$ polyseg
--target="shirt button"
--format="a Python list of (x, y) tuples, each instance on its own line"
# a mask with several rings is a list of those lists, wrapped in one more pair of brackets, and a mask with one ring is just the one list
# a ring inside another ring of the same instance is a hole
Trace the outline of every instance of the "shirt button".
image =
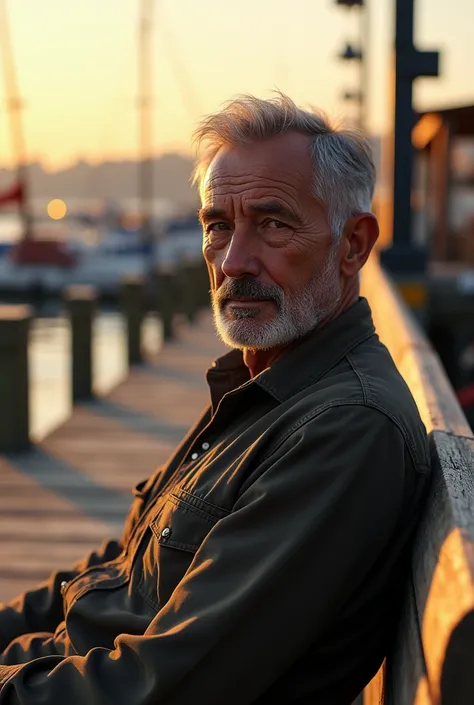
[(66, 581), (62, 581), (60, 584), (60, 588), (61, 594), (65, 594), (64, 593), (68, 584), (68, 582)]
[(198, 457), (198, 453), (194, 452), (191, 456), (192, 461), (193, 460), (196, 460)]
[(171, 529), (169, 527), (165, 527), (162, 531), (161, 533), (161, 537), (163, 538), (167, 538), (169, 537), (171, 533)]
[(208, 450), (210, 448), (210, 444), (208, 442), (204, 442), (202, 445), (202, 449), (204, 450)]

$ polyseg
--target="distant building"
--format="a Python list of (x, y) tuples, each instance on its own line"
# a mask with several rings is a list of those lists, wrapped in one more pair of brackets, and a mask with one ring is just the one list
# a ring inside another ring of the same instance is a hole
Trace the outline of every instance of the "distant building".
[(412, 203), (416, 236), (419, 241), (429, 244), (431, 259), (435, 261), (455, 261), (474, 266), (474, 105), (427, 111), (421, 115), (413, 131), (413, 142), (416, 152)]

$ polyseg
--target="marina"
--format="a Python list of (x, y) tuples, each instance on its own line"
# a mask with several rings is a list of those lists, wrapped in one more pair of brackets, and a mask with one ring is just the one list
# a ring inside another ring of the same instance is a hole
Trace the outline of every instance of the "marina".
[(152, 242), (144, 242), (142, 229), (113, 228), (101, 223), (85, 226), (76, 219), (68, 219), (59, 227), (55, 228), (43, 220), (34, 221), (36, 237), (28, 241), (28, 250), (19, 250), (23, 244), (17, 233), (18, 224), (13, 217), (0, 217), (0, 292), (4, 294), (28, 294), (45, 297), (58, 297), (66, 286), (87, 284), (95, 286), (102, 295), (109, 297), (117, 297), (121, 282), (126, 275), (146, 275), (153, 271), (165, 268), (178, 268), (184, 261), (199, 261), (201, 257), (201, 244), (202, 232), (196, 216), (181, 217), (165, 221), (157, 221), (154, 225), (155, 236)]

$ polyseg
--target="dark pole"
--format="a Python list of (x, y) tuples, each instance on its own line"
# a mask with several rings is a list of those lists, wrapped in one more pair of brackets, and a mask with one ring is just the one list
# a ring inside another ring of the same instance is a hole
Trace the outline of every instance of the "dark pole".
[(395, 99), (393, 145), (393, 212), (392, 227), (393, 243), (391, 249), (382, 253), (381, 261), (391, 272), (414, 274), (423, 272), (426, 264), (426, 251), (415, 246), (412, 239), (412, 223), (411, 202), (413, 151), (411, 135), (415, 122), (415, 112), (413, 106), (413, 82), (415, 78), (423, 76), (438, 76), (439, 52), (419, 52), (414, 45), (414, 0), (396, 0), (395, 69)]
[(411, 197), (413, 150), (411, 138), (411, 133), (416, 120), (413, 108), (413, 80), (415, 75), (411, 70), (409, 59), (411, 56), (414, 68), (416, 54), (413, 43), (414, 22), (413, 11), (413, 0), (396, 0), (396, 29), (395, 42), (396, 64), (395, 99), (394, 141), (394, 194), (393, 231), (397, 247), (409, 247), (411, 243)]
[(26, 450), (30, 444), (29, 425), (29, 377), (28, 354), (29, 329), (33, 311), (27, 306), (12, 306), (0, 305), (0, 453)]
[(362, 55), (360, 65), (360, 92), (359, 115), (359, 127), (366, 132), (368, 131), (368, 116), (369, 108), (368, 104), (369, 94), (369, 84), (370, 36), (371, 32), (370, 27), (370, 16), (368, 2), (366, 1), (360, 8), (360, 28)]
[(143, 359), (142, 350), (142, 329), (144, 310), (144, 280), (142, 276), (129, 275), (122, 281), (121, 296), (121, 308), (125, 319), (127, 344), (127, 357), (129, 367), (141, 363)]
[(359, 48), (354, 49), (353, 44), (347, 44), (345, 50), (341, 53), (340, 58), (347, 61), (359, 61), (359, 89), (345, 92), (344, 99), (353, 101), (357, 103), (358, 111), (358, 116), (357, 120), (358, 126), (361, 130), (367, 131), (368, 96), (369, 92), (369, 56), (370, 34), (370, 18), (367, 0), (336, 0), (337, 6), (344, 6), (350, 11), (354, 10), (359, 13), (360, 22), (359, 39)]
[(74, 285), (67, 288), (64, 293), (65, 302), (69, 318), (71, 330), (71, 390), (73, 403), (91, 399), (94, 393), (93, 388), (93, 331), (97, 302), (97, 292), (94, 287), (86, 285)]

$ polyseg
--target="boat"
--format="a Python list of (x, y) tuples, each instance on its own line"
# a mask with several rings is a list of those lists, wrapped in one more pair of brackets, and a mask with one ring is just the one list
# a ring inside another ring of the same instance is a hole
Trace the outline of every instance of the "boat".
[(170, 220), (160, 225), (161, 235), (154, 243), (144, 242), (141, 230), (130, 231), (105, 227), (97, 228), (95, 242), (89, 244), (81, 237), (74, 237), (74, 233), (69, 230), (67, 238), (33, 238), (16, 243), (0, 243), (0, 293), (30, 294), (57, 297), (65, 287), (72, 284), (87, 284), (95, 286), (101, 295), (114, 297), (118, 295), (122, 280), (129, 274), (147, 277), (151, 266), (155, 269), (162, 267), (177, 269), (184, 261), (200, 259), (201, 247), (201, 228), (195, 215)]
[[(41, 223), (32, 213), (28, 187), (26, 151), (21, 116), (21, 105), (5, 0), (0, 0), (0, 44), (3, 48), (4, 81), (11, 118), (11, 129), (17, 167), (17, 180), (0, 197), (0, 216), (4, 208), (16, 206), (21, 222), (21, 236), (17, 242), (12, 241), (0, 244), (0, 292), (58, 296), (64, 287), (71, 284), (89, 284), (95, 286), (101, 295), (114, 296), (118, 294), (123, 278), (129, 274), (149, 277), (157, 267), (176, 267), (184, 260), (200, 258), (201, 230), (195, 214), (188, 214), (163, 222), (156, 219), (151, 212), (153, 196), (153, 176), (151, 172), (152, 134), (151, 92), (152, 4), (151, 0), (142, 0), (140, 24), (140, 104), (141, 108), (140, 133), (140, 165), (139, 184), (141, 211), (140, 225), (126, 228), (123, 224), (127, 219), (119, 204), (110, 204), (99, 217), (84, 213), (67, 219), (67, 226)], [(94, 235), (89, 240), (81, 235), (85, 228), (89, 228)]]

